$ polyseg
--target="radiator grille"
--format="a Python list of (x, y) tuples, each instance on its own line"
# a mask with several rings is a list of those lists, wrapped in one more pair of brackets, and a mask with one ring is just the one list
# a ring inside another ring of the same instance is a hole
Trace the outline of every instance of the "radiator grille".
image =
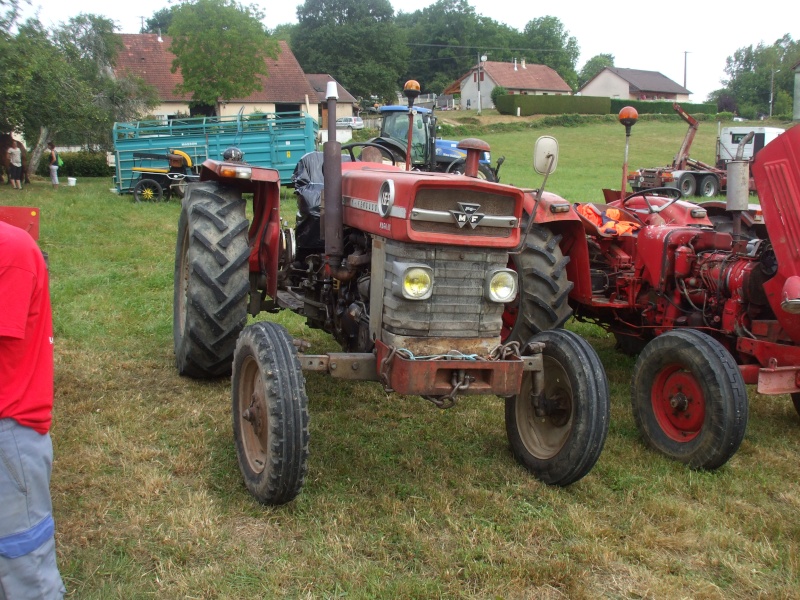
[[(480, 337), (499, 336), (502, 324), (501, 318), (505, 305), (486, 301), (484, 295), (484, 286), (488, 272), (507, 266), (508, 252), (504, 250), (446, 246), (423, 246), (386, 241), (386, 262), (383, 299), (383, 327), (390, 333), (406, 336), (443, 337)], [(393, 273), (391, 267), (394, 262), (411, 262), (425, 264), (434, 270), (434, 286), (432, 295), (428, 300), (414, 301), (398, 297), (392, 293), (392, 283), (398, 276)]]
[[(489, 217), (506, 217), (507, 223), (514, 219), (515, 205), (515, 198), (510, 196), (463, 189), (432, 188), (428, 189), (422, 188), (416, 195), (413, 208), (448, 213), (452, 211), (460, 212), (460, 203), (476, 204), (480, 206), (479, 212)], [(513, 228), (509, 225), (503, 226), (487, 226), (488, 220), (474, 228), (468, 226), (459, 227), (454, 220), (450, 222), (437, 222), (425, 220), (411, 219), (411, 228), (416, 231), (427, 233), (455, 234), (467, 237), (493, 237), (506, 238), (512, 235)]]

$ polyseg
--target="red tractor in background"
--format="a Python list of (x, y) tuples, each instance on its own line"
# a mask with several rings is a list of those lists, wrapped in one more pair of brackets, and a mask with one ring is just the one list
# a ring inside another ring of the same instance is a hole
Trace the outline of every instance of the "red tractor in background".
[[(556, 234), (557, 248), (553, 247), (567, 283), (559, 288), (569, 294), (569, 308), (556, 315), (532, 301), (536, 290), (547, 284), (548, 278), (521, 276), (540, 258), (538, 253), (516, 259), (522, 291), (518, 305), (507, 310), (506, 327), (519, 327), (523, 322), (532, 330), (561, 322), (571, 311), (577, 319), (596, 323), (613, 333), (622, 352), (638, 354), (631, 385), (632, 411), (641, 434), (650, 447), (696, 468), (714, 469), (722, 465), (736, 452), (744, 436), (748, 417), (747, 384), (754, 384), (763, 394), (789, 394), (800, 413), (800, 127), (794, 127), (763, 148), (752, 165), (761, 207), (748, 206), (749, 163), (743, 160), (741, 173), (729, 178), (728, 209), (720, 203), (696, 204), (682, 200), (680, 190), (668, 188), (642, 190), (629, 195), (606, 190), (606, 204), (571, 206), (581, 221), (555, 224), (549, 228)], [(619, 116), (629, 132), (636, 119), (635, 111), (627, 106)], [(628, 146), (626, 142), (623, 184), (626, 180)]]
[[(565, 330), (516, 330), (517, 338), (502, 343), (503, 313), (517, 295), (517, 273), (508, 266), (510, 255), (524, 248), (549, 255), (555, 239), (536, 229), (522, 236), (523, 205), (539, 205), (542, 223), (579, 220), (565, 201), (478, 179), (480, 156), (489, 146), (475, 139), (460, 143), (467, 156), (463, 174), (414, 172), (383, 164), (380, 147), (368, 142), (347, 145), (345, 158), (340, 143), (328, 140), (322, 152), (304, 156), (294, 180), (301, 214), (294, 229), (282, 224), (279, 172), (238, 162), (207, 160), (201, 167), (200, 182), (188, 184), (178, 227), (174, 279), (174, 342), (179, 373), (198, 378), (232, 375), (232, 419), (239, 465), (248, 489), (262, 503), (282, 505), (300, 492), (308, 469), (308, 403), (302, 371), (318, 371), (340, 379), (377, 381), (388, 391), (424, 397), (443, 409), (453, 405), (459, 396), (492, 394), (505, 397), (506, 432), (515, 458), (538, 478), (551, 485), (568, 485), (587, 474), (598, 459), (608, 431), (609, 393), (605, 372), (594, 349), (578, 335)], [(305, 316), (308, 326), (331, 333), (341, 345), (342, 353), (307, 355), (308, 343), (292, 339), (284, 327), (266, 320), (246, 326), (247, 316), (287, 309)], [(336, 84), (328, 87), (329, 140), (335, 140)], [(413, 102), (420, 90), (415, 81), (408, 86), (409, 128), (414, 124)], [(553, 290), (543, 287), (535, 301), (546, 306), (552, 302)], [(252, 223), (246, 217), (244, 193), (252, 194)], [(543, 149), (539, 160), (554, 164), (556, 155)]]

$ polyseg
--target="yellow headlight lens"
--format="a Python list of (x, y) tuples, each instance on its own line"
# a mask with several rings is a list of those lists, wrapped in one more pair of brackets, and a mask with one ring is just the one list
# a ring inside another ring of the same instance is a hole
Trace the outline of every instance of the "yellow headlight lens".
[(515, 297), (517, 290), (517, 281), (516, 274), (511, 271), (497, 271), (492, 275), (488, 285), (488, 292), (490, 300), (496, 302), (503, 303), (511, 301)]
[(431, 294), (432, 288), (432, 277), (430, 272), (422, 268), (416, 267), (412, 267), (405, 272), (403, 279), (403, 292), (406, 297), (410, 299), (422, 299), (426, 298)]

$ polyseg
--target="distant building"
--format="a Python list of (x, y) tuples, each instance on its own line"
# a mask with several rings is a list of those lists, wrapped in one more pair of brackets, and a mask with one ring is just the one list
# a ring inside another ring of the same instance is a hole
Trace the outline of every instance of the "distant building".
[(523, 60), (519, 62), (515, 61), (511, 63), (488, 61), (481, 62), (442, 92), (445, 94), (461, 94), (460, 107), (464, 109), (475, 109), (479, 107), (478, 96), (480, 88), (480, 108), (492, 108), (491, 91), (498, 86), (505, 88), (509, 94), (538, 95), (569, 95), (572, 91), (569, 85), (551, 68), (544, 65), (528, 64)]
[[(316, 99), (321, 117), (320, 128), (327, 128), (327, 99), (326, 95), (328, 82), (335, 82), (335, 80), (330, 74), (310, 74), (306, 76), (309, 83), (316, 93)], [(359, 109), (357, 100), (336, 81), (338, 95), (336, 111), (337, 117), (342, 117), (357, 116)]]
[(591, 96), (617, 98), (629, 100), (665, 100), (681, 102), (688, 102), (691, 92), (682, 86), (668, 78), (659, 72), (611, 67), (606, 67), (587, 82), (578, 90), (578, 94), (585, 96)]
[(794, 78), (794, 83), (793, 120), (796, 121), (800, 120), (800, 61), (793, 66)]
[[(173, 118), (179, 114), (188, 115), (193, 112), (189, 104), (192, 97), (188, 94), (175, 94), (175, 86), (183, 80), (180, 71), (172, 73), (171, 68), (175, 56), (169, 50), (172, 38), (155, 34), (119, 34), (124, 47), (118, 54), (115, 69), (117, 73), (127, 73), (138, 76), (157, 90), (161, 104), (151, 112), (156, 116), (164, 119)], [(233, 99), (220, 105), (220, 116), (235, 115), (241, 110), (245, 113), (305, 112), (318, 120), (319, 116), (317, 94), (285, 41), (280, 41), (278, 58), (266, 58), (269, 76), (264, 78), (262, 87), (246, 97)]]

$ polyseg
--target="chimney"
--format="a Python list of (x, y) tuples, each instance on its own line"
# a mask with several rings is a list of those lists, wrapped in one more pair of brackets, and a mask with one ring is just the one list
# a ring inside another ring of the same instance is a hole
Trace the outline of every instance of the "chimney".
[(526, 69), (526, 63), (524, 58), (521, 59), (521, 64), (523, 69)]
[(159, 27), (158, 30), (158, 34), (157, 41), (160, 43), (164, 42), (163, 41), (161, 34), (161, 31)]
[(514, 58), (514, 71), (517, 71), (517, 60), (518, 59)]

